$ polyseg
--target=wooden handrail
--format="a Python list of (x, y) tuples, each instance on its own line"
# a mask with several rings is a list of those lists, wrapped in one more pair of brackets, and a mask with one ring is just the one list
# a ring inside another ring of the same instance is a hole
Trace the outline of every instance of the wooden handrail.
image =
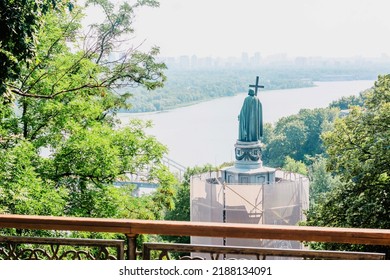
[(246, 224), (195, 222), (163, 221), (119, 219), (90, 218), (68, 217), (35, 216), (21, 215), (3, 215), (0, 215), (0, 228), (34, 229), (55, 230), (67, 230), (97, 232), (106, 232), (121, 233), (131, 236), (139, 234), (151, 234), (181, 236), (229, 237), (234, 238), (240, 238), (311, 241), (356, 244), (379, 245), (390, 245), (390, 229), (384, 229), (333, 228), (323, 227), (292, 226), (272, 225), (258, 225)]

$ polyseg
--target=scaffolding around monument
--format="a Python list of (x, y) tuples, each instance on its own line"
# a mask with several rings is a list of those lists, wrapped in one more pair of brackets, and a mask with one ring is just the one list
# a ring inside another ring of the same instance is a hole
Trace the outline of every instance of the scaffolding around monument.
[[(221, 177), (221, 172), (211, 172), (191, 177), (191, 221), (230, 223), (263, 224), (290, 225), (296, 225), (301, 221), (305, 220), (304, 211), (308, 209), (309, 193), (309, 180), (302, 175), (276, 170), (276, 183), (268, 184), (235, 184), (224, 182)], [(231, 238), (220, 238), (192, 237), (191, 244), (200, 244), (253, 247), (279, 248), (298, 249), (302, 248), (302, 244), (296, 241), (276, 240), (254, 240)], [(234, 258), (237, 256), (226, 256), (229, 258)]]

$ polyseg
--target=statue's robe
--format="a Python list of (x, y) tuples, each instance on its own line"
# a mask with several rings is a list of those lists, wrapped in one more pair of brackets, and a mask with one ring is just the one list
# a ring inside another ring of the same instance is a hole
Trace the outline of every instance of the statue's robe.
[(262, 105), (260, 101), (256, 96), (252, 96), (250, 95), (245, 98), (239, 117), (239, 141), (247, 142), (251, 142), (258, 141), (262, 137), (263, 133), (262, 109)]

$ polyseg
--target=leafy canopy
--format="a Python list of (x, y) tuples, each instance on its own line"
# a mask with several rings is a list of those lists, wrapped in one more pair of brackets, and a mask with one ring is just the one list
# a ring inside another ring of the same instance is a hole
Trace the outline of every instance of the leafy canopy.
[[(367, 228), (390, 228), (390, 167), (389, 163), (390, 151), (390, 75), (380, 76), (373, 89), (367, 96), (363, 107), (351, 107), (349, 115), (336, 121), (334, 130), (325, 133), (323, 137), (329, 157), (327, 163), (328, 169), (339, 178), (341, 183), (331, 189), (316, 206), (309, 212), (307, 225)], [(353, 249), (378, 250), (365, 246), (358, 246)], [(389, 253), (389, 248), (380, 248), (379, 250)], [(337, 244), (338, 248), (343, 248)]]
[(8, 81), (18, 78), (22, 69), (22, 65), (29, 64), (36, 54), (36, 46), (38, 42), (37, 33), (44, 23), (44, 16), (53, 10), (64, 10), (66, 6), (71, 11), (74, 5), (69, 1), (53, 0), (4, 0), (0, 2), (0, 91), (0, 96), (3, 96), (8, 102), (13, 96), (6, 84)]
[(286, 156), (296, 161), (300, 161), (309, 164), (308, 159), (324, 153), (324, 148), (321, 137), (322, 133), (330, 129), (339, 112), (337, 108), (320, 108), (316, 109), (303, 109), (297, 114), (281, 118), (275, 125), (265, 124), (263, 142), (265, 146), (263, 153), (263, 159), (264, 163), (274, 167), (281, 167), (285, 164)]
[[(77, 5), (70, 9), (51, 9), (41, 15), (43, 24), (35, 29), (34, 54), (28, 63), (20, 63), (18, 75), (7, 78), (6, 84), (16, 99), (10, 107), (5, 96), (1, 96), (0, 133), (0, 212), (5, 213), (102, 217), (161, 219), (166, 209), (173, 209), (175, 178), (162, 164), (162, 157), (168, 150), (153, 137), (145, 134), (145, 128), (151, 124), (133, 121), (126, 125), (119, 124), (115, 117), (118, 109), (129, 106), (126, 101), (131, 94), (120, 89), (130, 86), (141, 86), (150, 90), (163, 86), (165, 65), (156, 61), (157, 47), (146, 53), (132, 47), (126, 49), (120, 48), (124, 37), (132, 33), (131, 23), (136, 9), (143, 5), (156, 6), (156, 1), (138, 1), (131, 5), (127, 2), (117, 6), (106, 0), (86, 1), (101, 8), (105, 17), (103, 21), (92, 25), (87, 35), (83, 34), (81, 23), (85, 9)], [(134, 187), (128, 184), (121, 188), (115, 187), (114, 182), (118, 180), (127, 181), (130, 174), (144, 174), (144, 180), (159, 184), (155, 195), (136, 198), (131, 196)], [(116, 60), (110, 59), (110, 54), (117, 49), (123, 50)]]

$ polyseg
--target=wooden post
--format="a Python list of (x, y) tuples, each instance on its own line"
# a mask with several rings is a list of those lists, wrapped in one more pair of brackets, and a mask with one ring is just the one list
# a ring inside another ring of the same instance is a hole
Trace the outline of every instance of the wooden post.
[(144, 243), (143, 246), (143, 250), (142, 252), (143, 256), (143, 260), (151, 260), (150, 257), (150, 249), (147, 245), (147, 244)]
[(130, 260), (136, 260), (137, 255), (136, 254), (136, 239), (138, 235), (136, 234), (127, 234), (127, 259)]

